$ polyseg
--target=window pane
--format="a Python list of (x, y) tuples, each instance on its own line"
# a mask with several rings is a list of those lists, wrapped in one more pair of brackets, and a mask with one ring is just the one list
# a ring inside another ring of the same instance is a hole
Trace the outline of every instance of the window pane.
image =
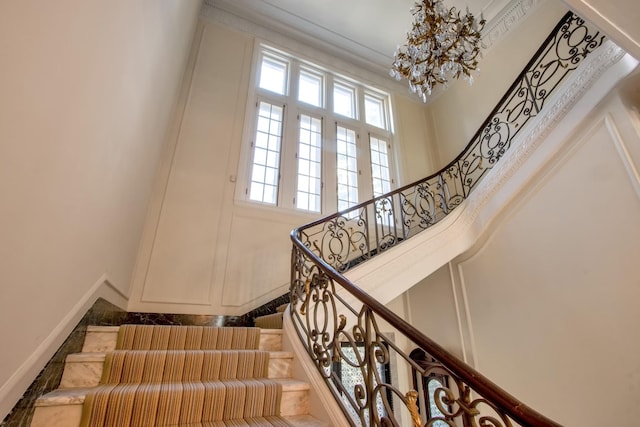
[[(378, 197), (391, 191), (391, 185), (387, 152), (387, 141), (371, 136), (370, 137), (371, 166), (373, 190), (374, 197)], [(394, 216), (391, 200), (387, 197), (376, 202), (376, 222), (383, 225), (390, 226), (394, 223), (393, 214)]]
[(323, 80), (321, 76), (301, 69), (299, 79), (299, 89), (298, 100), (305, 103), (320, 107), (322, 106)]
[(333, 90), (333, 100), (334, 106), (333, 111), (337, 114), (356, 119), (355, 110), (355, 89), (351, 87), (336, 83)]
[(315, 183), (320, 183), (321, 177), (320, 173), (321, 169), (321, 157), (315, 154), (321, 150), (322, 130), (321, 119), (306, 115), (301, 113), (300, 118), (298, 152), (298, 164), (296, 208), (314, 212), (320, 212), (320, 205), (321, 187)]
[(285, 94), (287, 85), (287, 70), (288, 66), (287, 62), (263, 55), (260, 72), (260, 80), (259, 87), (263, 89), (283, 95)]
[[(436, 378), (433, 378), (428, 380), (427, 387), (427, 391), (429, 399), (428, 403), (429, 405), (429, 419), (434, 418), (445, 418), (444, 414), (440, 410), (436, 401), (437, 398), (441, 401), (443, 407), (446, 407), (446, 403), (442, 399), (443, 393), (435, 393), (440, 388), (446, 389), (441, 381)], [(445, 427), (448, 425), (443, 421), (437, 420), (432, 423), (433, 427)]]
[(386, 125), (384, 107), (384, 102), (382, 99), (376, 98), (370, 95), (365, 95), (364, 99), (365, 109), (365, 120), (367, 124), (375, 126), (381, 128), (386, 129)]
[(387, 142), (381, 139), (371, 136), (370, 139), (371, 165), (374, 188), (381, 188), (379, 192), (374, 190), (374, 197), (376, 197), (391, 191), (391, 185), (387, 152)]
[(271, 204), (276, 204), (277, 200), (277, 195), (279, 171), (279, 162), (282, 128), (283, 107), (265, 102), (260, 102), (258, 112), (258, 122), (254, 147), (250, 189), (249, 198), (253, 200)]
[(338, 125), (337, 130), (338, 139), (337, 144), (337, 176), (338, 198), (338, 209), (342, 210), (358, 204), (358, 194), (356, 148), (356, 135), (355, 131)]
[[(346, 391), (352, 399), (358, 401), (355, 392), (358, 385), (365, 383), (365, 378), (362, 370), (358, 366), (358, 360), (366, 360), (364, 348), (360, 343), (355, 348), (347, 345), (343, 345), (340, 351), (342, 357), (337, 368), (339, 372), (339, 377)], [(377, 372), (374, 380), (377, 384), (377, 377), (384, 383), (391, 384), (391, 379), (388, 374), (388, 365), (382, 364), (375, 360), (375, 368)], [(385, 392), (383, 387), (376, 395), (375, 409), (380, 418), (387, 416), (387, 409), (381, 395)], [(353, 407), (350, 400), (343, 396), (342, 398), (351, 417), (355, 420), (360, 420), (360, 416)], [(369, 421), (370, 415), (368, 411), (364, 411), (364, 425), (368, 426), (375, 424)], [(356, 350), (358, 354), (356, 357)]]

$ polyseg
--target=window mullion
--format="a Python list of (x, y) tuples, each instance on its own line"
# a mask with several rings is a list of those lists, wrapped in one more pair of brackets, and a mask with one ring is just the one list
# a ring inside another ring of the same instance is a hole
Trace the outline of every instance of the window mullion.
[(371, 163), (370, 145), (370, 133), (365, 130), (362, 127), (359, 131), (359, 136), (357, 144), (358, 150), (358, 158), (359, 180), (358, 184), (359, 188), (359, 201), (361, 202), (372, 199), (374, 197), (373, 193)]
[(323, 161), (323, 195), (325, 212), (337, 212), (337, 201), (336, 197), (337, 185), (337, 179), (336, 172), (337, 168), (336, 149), (336, 136), (337, 122), (327, 120), (324, 126), (325, 130), (324, 140)]

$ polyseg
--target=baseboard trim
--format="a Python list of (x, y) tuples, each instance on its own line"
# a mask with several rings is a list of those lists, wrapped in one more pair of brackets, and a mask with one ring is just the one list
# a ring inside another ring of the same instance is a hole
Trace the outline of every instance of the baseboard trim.
[(0, 386), (0, 421), (6, 417), (34, 380), (70, 334), (78, 323), (98, 298), (102, 298), (124, 310), (127, 308), (128, 298), (110, 282), (107, 275), (103, 274), (88, 290), (72, 308), (67, 314), (52, 330), (35, 350), (6, 382)]

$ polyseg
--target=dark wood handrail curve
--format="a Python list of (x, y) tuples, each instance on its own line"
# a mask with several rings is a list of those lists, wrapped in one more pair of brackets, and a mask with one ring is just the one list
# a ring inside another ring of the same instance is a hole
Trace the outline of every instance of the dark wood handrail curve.
[(374, 312), (426, 351), (455, 375), (475, 391), (494, 404), (501, 410), (523, 426), (538, 427), (563, 427), (561, 425), (530, 408), (476, 370), (455, 356), (390, 310), (341, 274), (323, 260), (317, 257), (298, 240), (297, 230), (293, 230), (290, 235), (293, 245), (322, 267), (323, 272)]

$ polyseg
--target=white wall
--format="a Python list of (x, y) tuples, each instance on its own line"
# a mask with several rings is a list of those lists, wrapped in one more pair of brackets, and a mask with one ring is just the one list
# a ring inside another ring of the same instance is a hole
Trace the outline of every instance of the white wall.
[(0, 95), (0, 278), (0, 338), (5, 349), (0, 357), (0, 419), (4, 417), (88, 306), (103, 283), (108, 282), (120, 293), (120, 305), (128, 294), (151, 185), (179, 87), (200, 6), (199, 0), (119, 0), (104, 2), (65, 0), (50, 2), (25, 0), (0, 3)]
[[(640, 347), (639, 323), (640, 275), (637, 262), (640, 246), (640, 117), (614, 93), (576, 129), (566, 142), (560, 156), (542, 171), (523, 194), (505, 210), (486, 238), (451, 263), (455, 271), (453, 289), (459, 290), (457, 301), (450, 301), (467, 317), (461, 324), (459, 341), (471, 342), (473, 355), (470, 359), (482, 373), (529, 405), (564, 425), (597, 426), (606, 425), (637, 426), (638, 390), (640, 386), (640, 364), (637, 357)], [(412, 322), (427, 327), (434, 322), (426, 308), (420, 311), (412, 307), (430, 306), (432, 297), (438, 299), (452, 285), (448, 277), (435, 277), (409, 292)], [(632, 95), (626, 104), (638, 106), (638, 79), (637, 75), (634, 84), (622, 86)], [(449, 310), (441, 315), (445, 326), (451, 322)]]
[(439, 269), (406, 292), (406, 299), (409, 303), (409, 314), (412, 325), (453, 354), (462, 359), (464, 358), (463, 346), (460, 337), (457, 310), (449, 266), (448, 264)]
[(479, 64), (480, 72), (475, 73), (473, 86), (462, 80), (455, 82), (443, 93), (432, 101), (428, 106), (434, 124), (440, 167), (452, 161), (464, 148), (538, 48), (568, 9), (560, 2), (551, 0), (544, 0), (534, 9), (528, 12), (527, 18), (494, 45), (483, 56)]
[(398, 148), (400, 161), (398, 165), (403, 183), (408, 184), (424, 178), (437, 170), (438, 162), (436, 150), (436, 143), (432, 118), (427, 109), (416, 99), (403, 96), (393, 96), (393, 103), (397, 127), (397, 136), (401, 143)]
[[(163, 161), (163, 167), (157, 179), (153, 207), (150, 212), (140, 253), (129, 308), (133, 310), (209, 314), (242, 314), (288, 291), (290, 276), (290, 230), (312, 220), (313, 216), (234, 200), (236, 178), (239, 172), (241, 144), (251, 142), (244, 122), (255, 40), (255, 31), (260, 32), (262, 38), (279, 45), (292, 46), (293, 51), (308, 56), (315, 55), (334, 66), (340, 62), (265, 30), (252, 27), (245, 31), (221, 22), (222, 17), (202, 17), (200, 30), (195, 46), (192, 75), (185, 85), (187, 94), (184, 109), (177, 120), (181, 125)], [(429, 151), (429, 128), (425, 123), (424, 106), (415, 100), (394, 95), (400, 148), (398, 163), (405, 169), (407, 177), (413, 180), (431, 173)], [(344, 63), (343, 72), (356, 76), (361, 73)]]

